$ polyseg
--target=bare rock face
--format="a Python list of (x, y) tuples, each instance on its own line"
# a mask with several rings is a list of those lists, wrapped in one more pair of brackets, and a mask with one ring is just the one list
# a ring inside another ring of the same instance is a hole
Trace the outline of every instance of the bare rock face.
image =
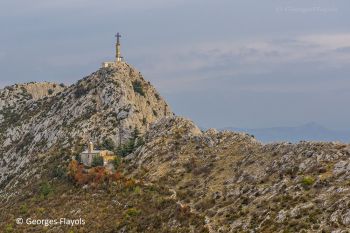
[(38, 100), (45, 97), (53, 96), (62, 91), (66, 88), (64, 84), (59, 84), (47, 82), (44, 82), (40, 83), (30, 83), (19, 85), (18, 84), (17, 90), (18, 88), (24, 92), (26, 92), (31, 96), (33, 100)]
[[(22, 108), (23, 106), (43, 98), (53, 96), (62, 91), (66, 88), (64, 84), (59, 85), (54, 83), (46, 82), (41, 83), (31, 82), (32, 83), (20, 84), (16, 84), (12, 86), (5, 87), (5, 88), (0, 90), (0, 110), (12, 109), (15, 110)], [(4, 115), (0, 114), (0, 119)]]
[[(23, 169), (32, 162), (37, 160), (39, 155), (44, 155), (55, 148), (68, 148), (78, 153), (87, 140), (92, 140), (97, 144), (107, 140), (111, 141), (117, 145), (126, 141), (131, 137), (132, 132), (137, 129), (143, 134), (151, 124), (166, 116), (174, 116), (164, 100), (150, 83), (144, 80), (141, 74), (127, 63), (121, 63), (112, 68), (102, 68), (74, 84), (68, 87), (51, 83), (32, 83), (8, 87), (0, 92), (0, 175), (0, 184), (5, 185), (9, 184), (9, 178), (21, 173)], [(22, 173), (20, 177), (28, 177), (36, 172), (39, 167), (34, 167), (27, 173)]]

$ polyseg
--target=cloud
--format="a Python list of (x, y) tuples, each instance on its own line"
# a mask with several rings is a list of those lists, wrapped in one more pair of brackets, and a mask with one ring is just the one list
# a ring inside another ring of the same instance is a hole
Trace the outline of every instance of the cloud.
[(303, 36), (299, 38), (299, 40), (307, 43), (317, 45), (321, 47), (326, 48), (335, 49), (341, 47), (349, 47), (350, 45), (350, 34), (344, 34), (327, 34), (309, 35)]
[[(219, 84), (220, 82), (231, 83), (234, 88), (247, 91), (274, 92), (284, 92), (333, 91), (350, 83), (343, 80), (343, 76), (333, 77), (332, 72), (339, 74), (349, 67), (350, 61), (350, 34), (335, 34), (323, 35), (304, 35), (291, 38), (280, 38), (272, 40), (256, 39), (241, 41), (224, 41), (208, 42), (162, 48), (155, 50), (142, 51), (151, 58), (141, 62), (140, 68), (145, 71), (148, 77), (153, 77), (161, 88), (169, 92), (174, 92), (186, 90), (210, 89), (216, 86), (220, 89), (225, 87)], [(325, 78), (325, 74), (330, 75)]]

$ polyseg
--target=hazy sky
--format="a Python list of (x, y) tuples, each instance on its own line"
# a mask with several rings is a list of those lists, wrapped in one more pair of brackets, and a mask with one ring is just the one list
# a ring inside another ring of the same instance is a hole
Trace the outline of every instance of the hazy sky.
[(101, 63), (114, 58), (114, 34), (118, 31), (122, 33), (122, 52), (127, 61), (141, 71), (167, 100), (177, 114), (187, 116), (203, 127), (263, 127), (299, 125), (308, 122), (316, 122), (331, 128), (350, 128), (350, 0), (168, 0), (100, 0), (0, 0), (0, 86), (32, 81), (51, 81), (72, 83), (98, 69)]

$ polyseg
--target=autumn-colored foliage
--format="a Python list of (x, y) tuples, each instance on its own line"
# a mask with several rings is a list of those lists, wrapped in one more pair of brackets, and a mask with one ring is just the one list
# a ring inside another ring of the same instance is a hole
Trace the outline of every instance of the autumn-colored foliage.
[(68, 166), (68, 176), (72, 178), (74, 177), (77, 172), (78, 168), (78, 164), (79, 165), (77, 161), (78, 160), (71, 160), (71, 161)]
[(77, 184), (82, 185), (88, 183), (89, 179), (88, 174), (84, 171), (84, 167), (83, 165), (78, 163), (76, 160), (73, 160), (69, 163), (68, 168), (68, 176)]
[(89, 181), (93, 182), (94, 183), (98, 183), (96, 184), (102, 183), (102, 182), (107, 180), (108, 178), (107, 173), (104, 167), (96, 167), (89, 169), (88, 173)]
[(122, 178), (122, 174), (121, 173), (117, 171), (117, 172), (114, 173), (110, 175), (110, 179), (114, 181), (117, 181), (121, 179)]
[(78, 164), (78, 168), (76, 173), (74, 177), (74, 181), (75, 180), (77, 184), (81, 185), (85, 184), (89, 182), (89, 178), (87, 174), (84, 171), (84, 167), (81, 163), (79, 166)]
[(136, 183), (134, 179), (130, 178), (132, 179), (127, 179), (125, 182), (124, 186), (125, 188), (130, 190), (134, 188)]
[[(68, 166), (68, 175), (74, 183), (79, 184), (77, 185), (91, 184), (95, 187), (100, 184), (105, 183), (113, 182), (115, 181), (119, 181), (122, 179), (122, 175), (120, 172), (116, 172), (110, 175), (104, 167), (94, 167), (89, 169), (85, 169), (83, 164), (79, 164), (76, 160), (72, 160)], [(133, 186), (133, 181), (126, 181), (126, 186)]]

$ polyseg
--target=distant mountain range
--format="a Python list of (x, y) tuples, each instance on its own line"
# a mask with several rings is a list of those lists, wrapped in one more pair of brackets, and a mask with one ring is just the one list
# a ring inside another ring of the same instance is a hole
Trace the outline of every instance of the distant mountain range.
[(308, 123), (303, 125), (294, 127), (283, 127), (261, 128), (251, 129), (247, 128), (243, 128), (227, 127), (223, 129), (232, 131), (245, 132), (254, 135), (255, 138), (265, 143), (286, 141), (290, 142), (309, 141), (338, 141), (348, 143), (350, 142), (350, 130), (335, 130), (329, 129), (320, 125), (316, 123)]

